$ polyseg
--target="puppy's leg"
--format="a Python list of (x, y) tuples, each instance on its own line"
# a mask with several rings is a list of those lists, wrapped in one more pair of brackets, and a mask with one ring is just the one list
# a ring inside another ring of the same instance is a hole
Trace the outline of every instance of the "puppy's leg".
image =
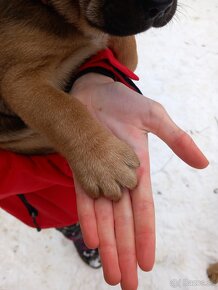
[(114, 37), (110, 37), (108, 46), (112, 49), (115, 54), (117, 59), (123, 64), (133, 71), (136, 69), (138, 61), (137, 50), (136, 40), (134, 36), (124, 37), (116, 37), (112, 36)]
[(218, 283), (218, 263), (210, 265), (208, 269), (207, 268), (207, 273), (209, 278), (214, 284)]
[(75, 98), (71, 98), (66, 94), (56, 89), (48, 82), (38, 75), (25, 75), (21, 76), (20, 69), (14, 69), (7, 74), (2, 84), (2, 95), (11, 109), (23, 119), (26, 124), (36, 131), (47, 137), (56, 150), (65, 156), (69, 163), (75, 175), (82, 186), (92, 197), (98, 197), (100, 193), (113, 200), (118, 200), (122, 192), (122, 188), (127, 188), (132, 189), (136, 186), (137, 182), (135, 170), (139, 165), (138, 159), (131, 147), (121, 141), (114, 136), (90, 116), (84, 105)]

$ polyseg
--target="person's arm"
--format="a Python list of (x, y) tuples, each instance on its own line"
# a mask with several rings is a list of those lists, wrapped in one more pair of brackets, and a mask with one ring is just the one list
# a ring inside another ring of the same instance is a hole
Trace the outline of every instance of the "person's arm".
[[(99, 246), (101, 255), (105, 279), (110, 285), (121, 283), (123, 289), (137, 289), (137, 263), (145, 271), (151, 270), (154, 262), (155, 242), (154, 209), (150, 179), (148, 145), (146, 132), (153, 132), (167, 143), (179, 157), (192, 166), (198, 168), (204, 168), (209, 163), (188, 135), (176, 126), (169, 117), (161, 105), (133, 91), (120, 83), (114, 82), (111, 78), (96, 74), (88, 74), (78, 78), (73, 87), (73, 95), (86, 106), (91, 115), (118, 137), (129, 144), (135, 151), (141, 161), (141, 165), (137, 172), (138, 180), (138, 187), (131, 192), (124, 191), (121, 201), (116, 204), (103, 198), (95, 200), (88, 197), (75, 179), (75, 184), (77, 192), (77, 202), (79, 218), (87, 246), (94, 248)], [(63, 184), (70, 182), (71, 174), (65, 160), (56, 154), (47, 156), (23, 156), (9, 152), (0, 152), (0, 163), (1, 181), (4, 181), (5, 189), (5, 194), (14, 194), (22, 192), (27, 192), (39, 189), (33, 188), (33, 184), (39, 185), (38, 181), (46, 184), (39, 184), (46, 187), (47, 183), (51, 184), (58, 181)], [(12, 172), (14, 175), (13, 184), (11, 176)], [(35, 184), (34, 180), (28, 184), (33, 178), (37, 179)], [(22, 172), (26, 174), (17, 174)]]
[(79, 218), (86, 244), (92, 248), (99, 247), (104, 272), (105, 280), (112, 285), (120, 283), (123, 290), (133, 289), (137, 289), (138, 280), (137, 277), (137, 263), (143, 271), (151, 270), (154, 264), (155, 248), (155, 229), (154, 210), (150, 174), (148, 144), (147, 133), (152, 132), (160, 138), (183, 160), (192, 167), (199, 168), (204, 168), (208, 165), (208, 161), (197, 147), (191, 138), (172, 121), (166, 111), (160, 104), (137, 93), (120, 83), (115, 82), (108, 77), (91, 73), (84, 76), (77, 80), (74, 85), (71, 93), (79, 99), (86, 106), (88, 110), (102, 125), (106, 127), (115, 135), (122, 140), (128, 143), (135, 151), (140, 161), (140, 167), (137, 171), (138, 182), (138, 186), (131, 192), (124, 190), (122, 198), (117, 204), (103, 198), (94, 201), (88, 197), (78, 183), (75, 181), (77, 196), (77, 205)]

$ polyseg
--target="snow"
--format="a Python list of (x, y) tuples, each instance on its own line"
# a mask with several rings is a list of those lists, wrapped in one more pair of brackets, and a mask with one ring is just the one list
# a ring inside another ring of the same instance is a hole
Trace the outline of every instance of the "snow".
[[(145, 95), (162, 103), (175, 121), (193, 137), (210, 161), (210, 165), (207, 169), (199, 171), (191, 168), (178, 159), (158, 138), (150, 135), (151, 168), (156, 212), (157, 240), (157, 250), (155, 267), (152, 272), (144, 273), (139, 270), (139, 290), (147, 290), (194, 289), (199, 290), (218, 289), (218, 286), (210, 285), (206, 273), (207, 264), (218, 261), (218, 103), (218, 4), (217, 0), (181, 0), (179, 10), (174, 21), (162, 29), (153, 29), (138, 36), (139, 65), (137, 70), (140, 80), (138, 84)], [(39, 233), (21, 223), (1, 210), (0, 215), (0, 290), (99, 290), (120, 289), (120, 286), (111, 287), (105, 283), (101, 270), (92, 270), (81, 261), (71, 243), (66, 240), (60, 233), (54, 230), (46, 230)]]

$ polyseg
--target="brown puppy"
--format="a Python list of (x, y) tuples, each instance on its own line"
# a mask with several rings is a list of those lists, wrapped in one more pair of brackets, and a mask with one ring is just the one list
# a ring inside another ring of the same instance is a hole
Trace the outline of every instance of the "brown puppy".
[[(45, 153), (54, 150), (59, 152), (67, 159), (77, 178), (85, 190), (93, 197), (98, 197), (100, 193), (114, 200), (120, 199), (122, 187), (133, 189), (137, 183), (135, 170), (139, 165), (138, 159), (130, 147), (113, 136), (99, 125), (89, 114), (84, 106), (75, 98), (70, 99), (68, 94), (63, 91), (73, 71), (87, 58), (107, 46), (111, 46), (120, 61), (130, 68), (135, 69), (137, 62), (135, 39), (129, 36), (147, 29), (152, 26), (157, 27), (165, 25), (173, 16), (176, 9), (176, 0), (155, 1), (149, 0), (132, 1), (120, 0), (21, 0), (0, 0), (0, 148), (8, 149), (25, 154), (32, 153)], [(44, 2), (48, 2), (46, 6)]]

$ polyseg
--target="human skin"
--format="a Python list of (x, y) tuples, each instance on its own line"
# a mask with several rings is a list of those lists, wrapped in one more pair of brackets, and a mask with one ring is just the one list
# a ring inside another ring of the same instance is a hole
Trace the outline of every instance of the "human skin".
[(153, 267), (155, 255), (155, 215), (151, 184), (148, 145), (148, 133), (153, 133), (165, 142), (179, 158), (194, 168), (201, 169), (207, 167), (208, 161), (188, 134), (178, 127), (171, 119), (162, 105), (137, 93), (120, 83), (115, 82), (106, 76), (90, 73), (82, 77), (76, 81), (71, 91), (71, 95), (81, 101), (93, 117), (103, 126), (118, 138), (129, 144), (137, 155), (140, 161), (140, 166), (137, 170), (138, 185), (131, 193), (127, 189), (123, 189), (123, 194), (120, 202), (113, 202), (102, 197), (95, 200), (91, 199), (84, 191), (75, 179), (75, 183), (77, 198), (77, 204), (79, 219), (86, 245), (91, 248), (99, 248), (105, 279), (110, 285), (115, 285), (120, 283), (123, 290), (136, 290), (138, 285), (137, 264), (143, 271), (149, 271)]

